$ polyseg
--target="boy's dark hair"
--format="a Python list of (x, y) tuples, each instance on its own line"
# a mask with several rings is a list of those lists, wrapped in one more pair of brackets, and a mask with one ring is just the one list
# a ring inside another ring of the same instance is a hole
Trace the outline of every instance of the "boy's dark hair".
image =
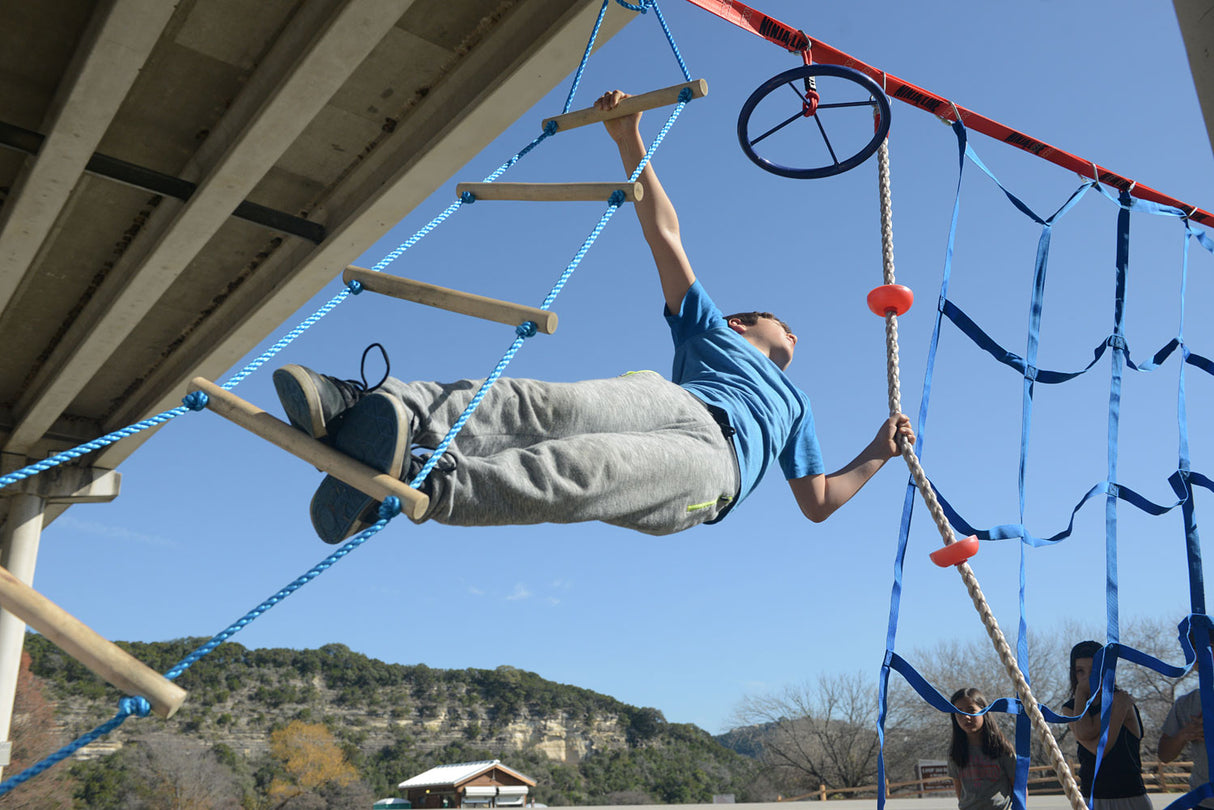
[[(992, 715), (988, 713), (985, 717), (980, 731), (981, 737), (981, 749), (984, 755), (993, 760), (1005, 755), (1014, 754), (1015, 750), (1002, 733)], [(958, 723), (956, 714), (952, 714), (950, 718), (952, 731), (949, 758), (960, 767), (965, 767), (968, 763), (969, 751), (968, 738)], [(981, 709), (989, 704), (980, 689), (970, 687), (957, 690), (949, 701), (955, 705), (957, 701), (963, 698), (969, 699)]]
[(770, 319), (778, 323), (788, 334), (792, 334), (791, 328), (783, 321), (770, 312), (751, 311), (747, 312), (737, 313), (725, 316), (727, 322), (734, 319), (739, 319), (745, 326), (754, 326), (760, 318), (765, 318)]

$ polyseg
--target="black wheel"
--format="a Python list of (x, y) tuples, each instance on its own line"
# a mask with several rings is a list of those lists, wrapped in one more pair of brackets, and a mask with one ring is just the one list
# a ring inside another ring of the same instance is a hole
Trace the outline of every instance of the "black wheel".
[[(801, 66), (784, 72), (770, 79), (753, 92), (741, 108), (737, 126), (738, 138), (743, 151), (751, 160), (766, 171), (789, 178), (808, 179), (832, 176), (856, 167), (876, 151), (888, 133), (891, 113), (887, 97), (873, 80), (856, 70), (836, 65), (815, 64)], [(816, 167), (798, 168), (769, 160), (757, 154), (754, 147), (770, 138), (764, 148), (778, 151), (781, 160), (794, 158), (800, 166), (812, 160)], [(796, 96), (797, 112), (787, 115), (793, 99), (772, 99), (756, 114), (756, 110), (769, 95), (786, 84)], [(800, 119), (812, 119), (815, 138), (805, 136), (805, 127), (791, 127)], [(823, 121), (822, 111), (829, 111), (833, 140)], [(750, 134), (752, 123), (763, 131), (755, 137)]]

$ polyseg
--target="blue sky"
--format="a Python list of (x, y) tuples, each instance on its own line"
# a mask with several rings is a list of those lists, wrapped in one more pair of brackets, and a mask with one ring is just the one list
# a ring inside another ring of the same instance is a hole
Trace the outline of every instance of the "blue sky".
[[(514, 666), (663, 711), (668, 719), (722, 732), (743, 696), (835, 672), (876, 671), (882, 658), (905, 467), (892, 461), (854, 501), (823, 525), (809, 524), (775, 474), (724, 523), (658, 539), (595, 524), (482, 529), (415, 526), (402, 519), (234, 638), (246, 646), (316, 647), (333, 641), (386, 661), (446, 668)], [(883, 326), (863, 302), (882, 275), (875, 159), (835, 179), (790, 181), (761, 171), (744, 157), (734, 136), (738, 109), (756, 86), (800, 60), (682, 0), (667, 0), (663, 9), (692, 75), (709, 80), (709, 96), (688, 106), (654, 162), (681, 215), (684, 240), (698, 275), (725, 310), (772, 309), (792, 324), (801, 339), (790, 376), (811, 395), (828, 468), (842, 467), (868, 440), (886, 413)], [(1214, 164), (1173, 10), (1165, 3), (930, 2), (763, 0), (761, 10), (900, 78), (1192, 204), (1214, 209)], [(164, 428), (123, 466), (123, 495), (111, 505), (75, 507), (46, 530), (35, 584), (40, 590), (108, 638), (145, 641), (214, 634), (326, 555), (306, 516), (317, 472), (209, 413), (185, 415)], [(631, 210), (621, 210), (558, 299), (559, 331), (527, 342), (507, 373), (560, 380), (611, 376), (635, 368), (669, 369), (670, 349), (655, 272)], [(938, 360), (924, 466), (948, 497), (977, 525), (1016, 522), (1021, 379), (945, 329)], [(484, 203), (466, 208), (391, 266), (395, 274), (538, 305), (603, 211), (599, 204)], [(237, 392), (276, 413), (269, 370), (294, 361), (340, 376), (356, 376), (359, 353), (373, 340), (387, 345), (397, 377), (446, 380), (487, 375), (512, 340), (512, 329), (366, 294), (348, 300)], [(901, 322), (904, 411), (916, 413), (956, 179), (956, 146), (949, 129), (927, 114), (895, 101), (891, 134), (895, 251), (899, 281), (915, 288), (919, 303)], [(951, 296), (997, 340), (1022, 354), (1037, 229), (971, 168), (967, 169)], [(1105, 477), (1108, 358), (1075, 384), (1038, 388), (1026, 495), (1028, 524), (1041, 536), (1061, 531), (1083, 492)], [(1081, 368), (1110, 330), (1115, 206), (1090, 193), (1056, 230), (1039, 365), (1062, 370)], [(1069, 620), (1104, 627), (1103, 506), (1091, 503), (1079, 516), (1073, 538), (1029, 555), (1029, 619), (1047, 630)], [(1120, 467), (1122, 481), (1152, 500), (1172, 502), (1166, 479), (1176, 466), (1176, 359), (1157, 372), (1126, 382)], [(1135, 217), (1126, 329), (1133, 355), (1144, 359), (1178, 333), (1181, 226)], [(1183, 617), (1188, 602), (1179, 517), (1147, 520), (1121, 509), (1122, 617)], [(926, 561), (940, 541), (920, 510), (908, 558), (899, 651), (983, 633), (958, 577)], [(682, 80), (652, 13), (632, 23), (592, 59), (574, 107), (587, 106), (605, 88), (641, 92)], [(611, 180), (622, 175), (614, 147), (597, 125), (552, 137), (504, 180)], [(540, 120), (561, 110), (569, 85), (565, 81), (360, 260), (369, 266), (451, 202), (456, 181), (481, 179), (538, 134)], [(992, 170), (1037, 211), (1051, 214), (1080, 182), (1074, 175), (974, 133), (970, 141)], [(1016, 627), (1018, 546), (987, 543), (973, 565), (1005, 629)], [(1199, 304), (1214, 297), (1214, 261), (1193, 253), (1184, 334), (1195, 352), (1214, 357), (1214, 328)], [(1214, 381), (1188, 373), (1193, 468), (1214, 476), (1214, 437), (1207, 421)], [(340, 267), (333, 282), (280, 333), (340, 290)], [(666, 117), (657, 111), (642, 122), (648, 138)], [(1198, 519), (1213, 499), (1198, 494)]]

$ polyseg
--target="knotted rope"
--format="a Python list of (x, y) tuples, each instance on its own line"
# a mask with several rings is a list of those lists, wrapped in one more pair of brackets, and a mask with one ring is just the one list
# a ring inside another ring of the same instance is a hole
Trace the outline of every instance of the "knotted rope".
[[(968, 562), (963, 561), (956, 566), (1001, 661), (1013, 683), (1025, 711), (1048, 751), (1053, 768), (1074, 810), (1088, 810), (1081, 791), (1044, 717), (1028, 683), (1018, 665), (1013, 651), (1005, 638)], [(895, 284), (888, 142), (884, 140), (878, 149), (879, 186), (884, 284)], [(909, 440), (899, 435), (900, 450), (918, 490), (946, 546), (955, 542), (952, 529)], [(890, 416), (900, 415), (899, 346), (897, 316), (892, 309), (885, 312), (888, 392)]]

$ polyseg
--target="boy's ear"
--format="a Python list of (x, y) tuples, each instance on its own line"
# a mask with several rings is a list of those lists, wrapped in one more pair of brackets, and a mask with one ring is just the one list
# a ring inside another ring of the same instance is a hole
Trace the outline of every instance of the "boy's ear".
[(727, 325), (732, 329), (739, 334), (745, 334), (748, 328), (739, 318), (732, 318), (727, 321)]

